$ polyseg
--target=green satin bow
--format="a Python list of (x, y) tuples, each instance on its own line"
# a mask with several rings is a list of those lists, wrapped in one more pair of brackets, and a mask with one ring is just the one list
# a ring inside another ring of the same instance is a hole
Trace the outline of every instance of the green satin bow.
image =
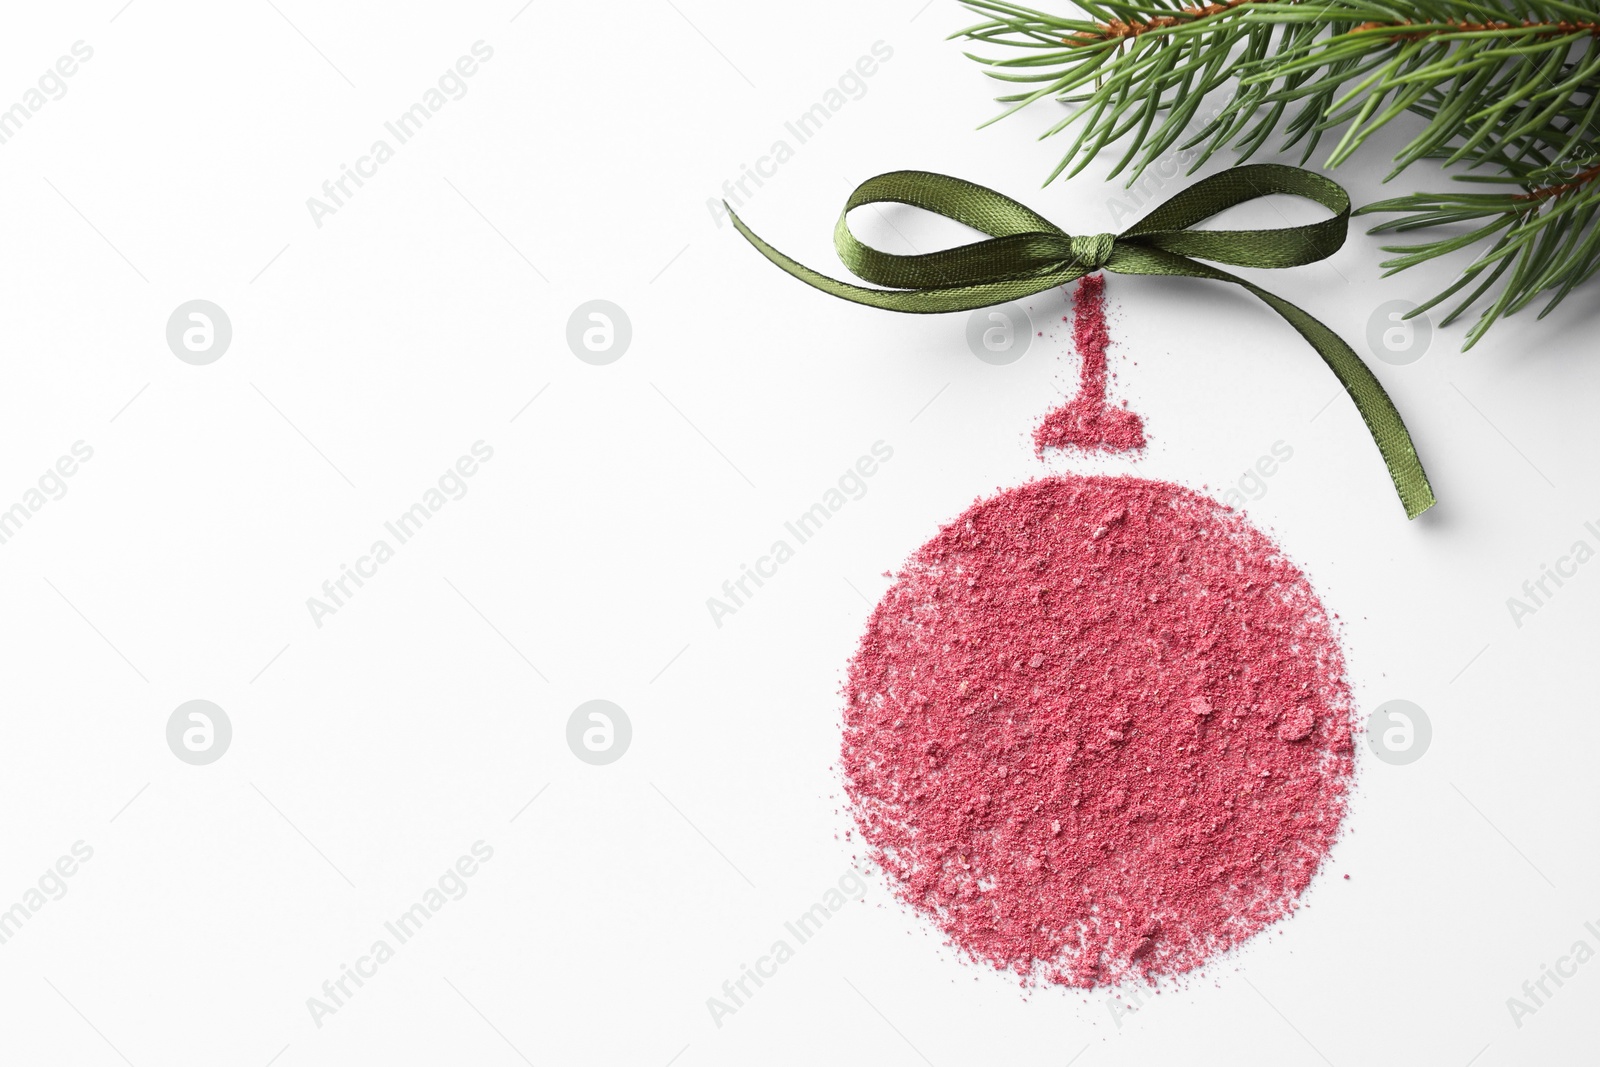
[[(891, 172), (868, 179), (851, 194), (835, 228), (835, 250), (854, 275), (887, 289), (869, 288), (831, 279), (795, 261), (761, 239), (724, 203), (734, 227), (774, 264), (813, 287), (856, 303), (912, 314), (963, 311), (1004, 303), (1070, 282), (1100, 268), (1120, 274), (1199, 277), (1238, 284), (1274, 309), (1310, 343), (1349, 393), (1379, 448), (1409, 519), (1434, 505), (1434, 495), (1401, 417), (1373, 373), (1338, 335), (1300, 308), (1239, 277), (1196, 260), (1262, 268), (1290, 267), (1321, 260), (1339, 249), (1345, 240), (1351, 205), (1347, 193), (1332, 180), (1299, 168), (1268, 163), (1234, 167), (1181, 191), (1123, 233), (1073, 237), (1022, 204), (991, 189), (945, 175), (916, 171)], [(847, 215), (854, 208), (877, 202), (903, 202), (953, 219), (990, 235), (991, 239), (920, 255), (893, 255), (863, 244), (848, 230)], [(1327, 207), (1336, 214), (1323, 222), (1271, 230), (1201, 231), (1187, 228), (1235, 205), (1274, 193), (1297, 195)]]

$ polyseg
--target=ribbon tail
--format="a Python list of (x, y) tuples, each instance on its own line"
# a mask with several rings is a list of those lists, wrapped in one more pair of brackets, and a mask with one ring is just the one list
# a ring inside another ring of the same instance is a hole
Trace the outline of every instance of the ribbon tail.
[(1397, 409), (1374, 374), (1341, 337), (1303, 309), (1235, 275), (1168, 250), (1135, 246), (1126, 248), (1120, 260), (1114, 256), (1107, 269), (1134, 275), (1185, 276), (1224, 281), (1239, 285), (1273, 309), (1309, 343), (1327, 365), (1350, 396), (1379, 450), (1409, 520), (1436, 504), (1435, 497), (1410, 436)]
[(736, 230), (766, 258), (788, 274), (820, 291), (855, 303), (898, 312), (924, 314), (974, 310), (1022, 298), (1072, 281), (1086, 273), (1081, 267), (1070, 266), (1020, 277), (976, 284), (912, 289), (878, 289), (851, 284), (824, 275), (802, 264), (773, 247), (752, 231), (724, 201), (727, 213)]
[(1329, 367), (1351, 398), (1379, 449), (1408, 518), (1413, 519), (1433, 506), (1436, 500), (1410, 435), (1397, 409), (1376, 376), (1341, 337), (1303, 309), (1240, 278), (1232, 279), (1273, 309), (1305, 338)]

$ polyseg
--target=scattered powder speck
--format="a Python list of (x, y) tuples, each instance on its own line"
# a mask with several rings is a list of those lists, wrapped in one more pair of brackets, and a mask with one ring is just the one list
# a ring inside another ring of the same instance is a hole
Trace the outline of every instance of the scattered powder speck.
[(1073, 447), (1089, 450), (1116, 452), (1142, 450), (1146, 443), (1142, 421), (1138, 415), (1125, 408), (1110, 406), (1107, 402), (1108, 366), (1107, 349), (1110, 339), (1106, 323), (1103, 273), (1086, 275), (1078, 282), (1074, 296), (1073, 337), (1081, 362), (1079, 388), (1069, 402), (1050, 413), (1034, 432), (1035, 451), (1041, 457), (1046, 449)]
[(1303, 574), (1242, 516), (1193, 491), (1168, 483), (1125, 477), (1061, 476), (1026, 484), (974, 504), (911, 557), (873, 613), (847, 676), (842, 761), (846, 789), (864, 839), (905, 902), (927, 915), (966, 955), (1034, 981), (1087, 987), (1190, 971), (1292, 911), (1339, 830), (1353, 769), (1350, 696), (1333, 626)]

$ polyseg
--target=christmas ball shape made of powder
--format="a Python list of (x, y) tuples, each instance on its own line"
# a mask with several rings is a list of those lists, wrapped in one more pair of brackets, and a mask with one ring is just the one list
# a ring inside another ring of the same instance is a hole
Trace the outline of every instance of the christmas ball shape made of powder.
[(1302, 572), (1240, 514), (1191, 489), (1141, 478), (1062, 476), (1036, 481), (976, 503), (914, 554), (876, 608), (847, 674), (842, 761), (845, 788), (862, 835), (902, 899), (932, 920), (961, 952), (1032, 981), (1087, 987), (1189, 972), (1291, 912), (1338, 833), (1352, 776), (1351, 701), (1333, 625)]

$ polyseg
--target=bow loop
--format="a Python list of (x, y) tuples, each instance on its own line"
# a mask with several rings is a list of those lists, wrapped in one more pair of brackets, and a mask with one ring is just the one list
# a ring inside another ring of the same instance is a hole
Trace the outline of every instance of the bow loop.
[[(724, 201), (726, 212), (737, 231), (775, 265), (817, 289), (853, 302), (913, 314), (972, 310), (1018, 300), (1103, 269), (1119, 274), (1192, 277), (1238, 284), (1272, 308), (1308, 341), (1350, 395), (1380, 451), (1408, 517), (1416, 517), (1436, 501), (1402, 418), (1372, 372), (1338, 335), (1300, 308), (1237, 276), (1199, 261), (1263, 268), (1291, 267), (1321, 260), (1337, 251), (1346, 239), (1350, 202), (1344, 189), (1329, 179), (1300, 168), (1271, 164), (1236, 166), (1177, 193), (1123, 233), (1072, 236), (1022, 204), (991, 189), (945, 175), (918, 171), (889, 172), (866, 180), (851, 194), (835, 228), (835, 247), (842, 261), (858, 277), (886, 288), (871, 288), (833, 279), (802, 265), (755, 235)], [(883, 201), (902, 203), (938, 213), (982, 232), (989, 239), (935, 252), (904, 255), (887, 253), (858, 241), (847, 224), (850, 210)], [(1334, 216), (1317, 223), (1266, 230), (1221, 231), (1190, 228), (1236, 205), (1274, 194), (1298, 196), (1328, 208)]]

